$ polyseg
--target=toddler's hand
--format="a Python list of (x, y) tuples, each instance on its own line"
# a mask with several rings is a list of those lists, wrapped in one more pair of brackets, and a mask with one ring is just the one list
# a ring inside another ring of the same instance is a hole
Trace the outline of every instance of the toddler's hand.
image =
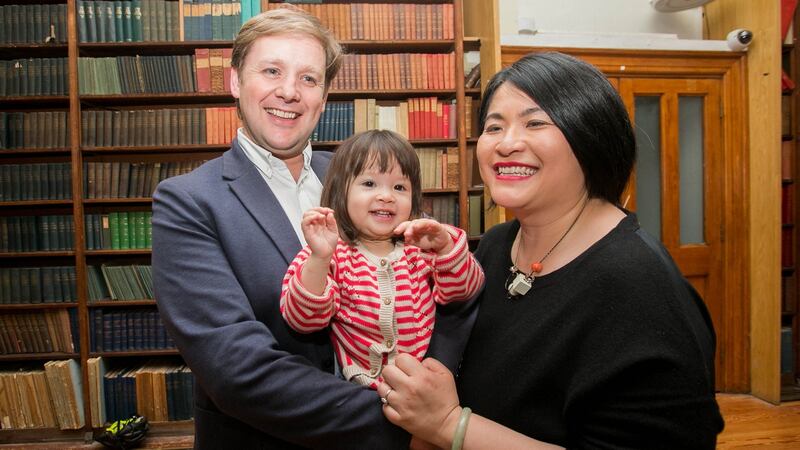
[(314, 257), (326, 258), (329, 259), (335, 251), (339, 236), (338, 229), (333, 210), (329, 208), (320, 207), (316, 207), (308, 210), (304, 213), (301, 222), (301, 229)]
[(446, 254), (452, 250), (453, 246), (453, 239), (442, 224), (432, 219), (417, 219), (410, 221), (406, 221), (402, 223), (395, 228), (394, 233), (403, 235), (405, 243), (416, 246), (424, 250), (429, 250), (441, 255)]

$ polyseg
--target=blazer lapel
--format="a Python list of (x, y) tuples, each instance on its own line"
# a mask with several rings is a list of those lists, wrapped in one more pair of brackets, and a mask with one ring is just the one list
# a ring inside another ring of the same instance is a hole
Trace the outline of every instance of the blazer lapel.
[(223, 154), (223, 178), (229, 181), (229, 186), (245, 208), (254, 218), (279, 250), (288, 265), (301, 249), (300, 242), (295, 233), (292, 225), (284, 212), (279, 202), (256, 168), (239, 147), (234, 139), (231, 150)]

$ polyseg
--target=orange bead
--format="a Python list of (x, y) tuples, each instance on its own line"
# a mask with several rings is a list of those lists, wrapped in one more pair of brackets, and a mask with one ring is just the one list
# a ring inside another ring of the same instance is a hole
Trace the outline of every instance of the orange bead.
[(543, 267), (541, 263), (532, 263), (531, 265), (531, 269), (533, 273), (538, 273), (542, 271)]

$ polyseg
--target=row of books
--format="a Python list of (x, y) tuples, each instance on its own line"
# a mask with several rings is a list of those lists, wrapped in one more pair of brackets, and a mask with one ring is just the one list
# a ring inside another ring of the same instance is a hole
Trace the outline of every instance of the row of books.
[(0, 149), (45, 148), (68, 148), (70, 136), (67, 111), (5, 112), (0, 111)]
[(68, 94), (68, 77), (67, 58), (29, 58), (26, 59), (0, 60), (0, 96), (62, 96)]
[(421, 98), (410, 98), (406, 101), (377, 101), (373, 99), (354, 99), (353, 104), (353, 130), (357, 133), (361, 131), (372, 129), (385, 129), (397, 132), (410, 139), (456, 139), (456, 101), (442, 101), (434, 97), (423, 97)]
[(33, 164), (0, 164), (0, 201), (56, 200), (71, 199), (71, 163), (35, 163)]
[(179, 2), (162, 0), (127, 0), (121, 1), (77, 0), (77, 22), (80, 42), (128, 42), (151, 41), (177, 41), (180, 37), (180, 15)]
[(22, 267), (0, 268), (0, 304), (28, 304), (77, 302), (76, 270), (74, 266), (50, 266), (48, 267)]
[(142, 109), (138, 110), (85, 110), (81, 112), (81, 146), (85, 148), (119, 146), (152, 146), (202, 144), (230, 144), (241, 124), (235, 107), (214, 107), (209, 108)]
[(36, 312), (25, 312), (3, 313), (0, 317), (0, 354), (52, 353), (57, 352), (70, 353), (77, 352), (77, 316), (74, 308), (68, 309), (49, 309)]
[[(231, 49), (202, 49), (195, 49), (195, 55), (123, 56), (99, 58), (79, 57), (79, 90), (81, 94), (107, 95), (118, 94), (195, 92), (230, 92), (230, 63)], [(341, 70), (330, 86), (335, 90), (423, 90), (428, 89), (455, 90), (454, 61), (455, 53), (441, 53), (352, 54), (344, 56)]]
[(459, 204), (456, 197), (448, 195), (440, 196), (427, 196), (423, 197), (422, 211), (426, 215), (434, 218), (441, 222), (450, 224), (465, 229), (470, 237), (480, 237), (484, 230), (484, 217), (483, 194), (469, 194), (467, 203), (468, 209), (468, 224), (460, 224), (459, 215)]
[(6, 44), (13, 43), (25, 43), (38, 44), (58, 42), (67, 43), (67, 31), (66, 20), (67, 14), (66, 3), (60, 4), (32, 4), (10, 5), (0, 5), (0, 43)]
[(120, 198), (140, 198), (151, 197), (158, 183), (164, 179), (190, 172), (206, 161), (193, 161), (167, 162), (84, 162), (84, 193), (87, 199)]
[(92, 352), (125, 351), (160, 350), (176, 348), (172, 339), (167, 333), (158, 311), (152, 307), (126, 309), (114, 308), (94, 308), (90, 310), (90, 318), (89, 322), (91, 343), (90, 348)]
[(134, 265), (112, 266), (104, 264), (100, 266), (88, 266), (87, 271), (89, 298), (89, 302), (113, 300), (117, 301), (154, 299), (152, 284), (152, 271), (150, 265)]
[[(320, 18), (321, 22), (333, 31), (336, 37), (343, 40), (413, 40), (454, 39), (454, 11), (452, 3), (438, 4), (396, 4), (340, 3), (338, 4), (300, 4), (295, 6), (303, 9)], [(281, 8), (282, 4), (269, 3), (268, 9)]]
[(230, 92), (230, 84), (232, 48), (199, 48), (195, 50), (195, 72), (197, 91), (206, 93), (211, 92), (217, 93)]
[(421, 185), (422, 189), (457, 189), (459, 185), (459, 151), (458, 147), (447, 147), (445, 148), (417, 148), (416, 151), (419, 157), (421, 173)]
[(383, 54), (348, 54), (344, 56), (342, 66), (336, 78), (332, 81), (331, 88), (337, 90), (412, 90), (437, 89), (452, 90), (456, 89), (455, 72), (455, 53), (405, 53)]
[(79, 93), (83, 95), (103, 95), (124, 94), (196, 92), (194, 58), (190, 55), (142, 56), (136, 55), (99, 58), (82, 57), (78, 59), (79, 81)]
[(152, 236), (152, 211), (126, 211), (97, 214), (86, 214), (85, 219), (86, 250), (123, 250), (151, 248)]
[(108, 369), (106, 361), (101, 356), (87, 359), (90, 407), (92, 414), (92, 427), (103, 427), (105, 423), (129, 417), (135, 413), (148, 418), (149, 422), (184, 420), (191, 419), (193, 415), (193, 398), (194, 378), (190, 369), (186, 365), (159, 361), (150, 361), (138, 366)]
[(74, 249), (74, 224), (72, 215), (41, 215), (37, 216), (0, 216), (0, 252), (25, 252), (48, 251), (65, 251)]
[(76, 360), (47, 361), (42, 369), (34, 369), (0, 372), (0, 428), (8, 429), (59, 428), (63, 430), (82, 428), (85, 424), (82, 391), (82, 378), (79, 365)]
[(422, 203), (422, 211), (424, 215), (431, 217), (440, 222), (449, 224), (458, 227), (462, 227), (459, 222), (459, 207), (457, 197), (452, 195), (440, 195), (436, 196), (424, 196)]
[[(248, 0), (229, 2), (224, 2), (220, 0), (195, 0), (183, 2), (183, 10), (184, 40), (188, 41), (207, 40), (233, 40), (245, 20), (260, 12), (260, 2)], [(257, 12), (252, 13), (254, 5), (258, 8)]]

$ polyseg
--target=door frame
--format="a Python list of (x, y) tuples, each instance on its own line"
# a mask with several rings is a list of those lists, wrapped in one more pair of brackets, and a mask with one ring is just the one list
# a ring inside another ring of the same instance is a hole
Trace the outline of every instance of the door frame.
[(721, 82), (720, 98), (723, 174), (722, 185), (725, 207), (721, 220), (723, 269), (727, 273), (722, 306), (723, 333), (717, 334), (717, 349), (719, 368), (717, 389), (724, 392), (749, 392), (751, 351), (750, 334), (751, 301), (750, 282), (749, 216), (750, 212), (749, 189), (749, 156), (746, 72), (745, 55), (740, 53), (693, 51), (628, 50), (502, 46), (501, 62), (504, 67), (532, 52), (559, 51), (581, 59), (597, 67), (617, 86), (620, 79), (629, 77), (638, 78), (715, 79)]

